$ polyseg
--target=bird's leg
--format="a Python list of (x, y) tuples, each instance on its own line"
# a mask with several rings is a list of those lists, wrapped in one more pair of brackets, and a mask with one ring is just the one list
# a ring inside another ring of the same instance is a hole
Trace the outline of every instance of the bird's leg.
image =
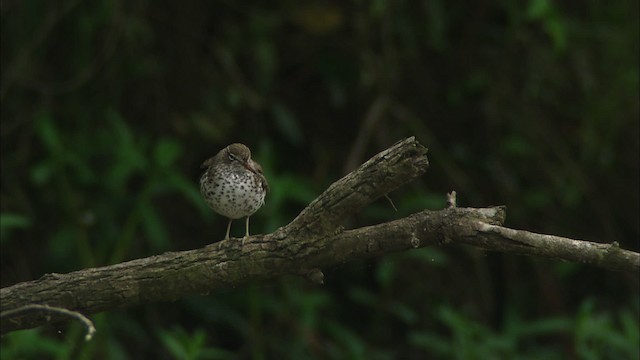
[(248, 238), (249, 238), (249, 216), (247, 216), (245, 226), (245, 235), (242, 240), (242, 245), (244, 245), (244, 240)]
[(230, 230), (232, 222), (232, 219), (230, 218), (228, 223), (225, 237), (225, 240), (228, 240), (229, 238)]

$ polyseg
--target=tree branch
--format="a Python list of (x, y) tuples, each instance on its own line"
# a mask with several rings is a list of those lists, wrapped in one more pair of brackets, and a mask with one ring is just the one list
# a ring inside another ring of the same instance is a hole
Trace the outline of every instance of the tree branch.
[(457, 242), (471, 245), (494, 251), (507, 252), (532, 256), (532, 255), (583, 263), (616, 271), (628, 271), (637, 273), (640, 268), (640, 254), (627, 250), (621, 249), (617, 241), (610, 243), (598, 243), (530, 232), (522, 230), (517, 230), (478, 221), (476, 229), (482, 236), (461, 237)]
[[(427, 150), (413, 138), (408, 138), (379, 153), (356, 170), (333, 184), (306, 208), (289, 224), (268, 235), (255, 235), (246, 240), (243, 247), (238, 239), (221, 241), (196, 250), (172, 252), (104, 267), (87, 269), (66, 274), (47, 274), (39, 279), (0, 289), (0, 307), (3, 313), (32, 303), (63, 308), (87, 314), (159, 301), (173, 301), (191, 294), (205, 294), (220, 288), (237, 286), (250, 280), (268, 279), (286, 274), (298, 274), (320, 284), (324, 279), (320, 269), (344, 262), (420, 247), (450, 243), (464, 243), (490, 250), (578, 261), (614, 270), (637, 271), (640, 267), (640, 254), (620, 249), (617, 244), (607, 245), (536, 234), (504, 228), (505, 207), (496, 207), (475, 209), (451, 207), (440, 211), (424, 211), (391, 222), (344, 231), (341, 225), (343, 220), (373, 201), (424, 173), (428, 167)], [(0, 316), (0, 333), (29, 328), (64, 319), (61, 314), (21, 313), (10, 317)]]

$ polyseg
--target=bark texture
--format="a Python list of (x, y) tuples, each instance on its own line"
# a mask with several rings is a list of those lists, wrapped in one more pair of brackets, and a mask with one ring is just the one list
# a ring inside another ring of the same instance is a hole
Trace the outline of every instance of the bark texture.
[[(250, 236), (242, 247), (240, 239), (221, 241), (197, 250), (172, 252), (104, 267), (87, 269), (66, 274), (47, 274), (39, 279), (0, 289), (0, 309), (4, 313), (29, 304), (37, 304), (69, 309), (86, 315), (108, 310), (161, 301), (172, 301), (191, 294), (207, 294), (217, 289), (241, 285), (249, 280), (267, 279), (286, 274), (298, 274), (320, 284), (323, 280), (322, 268), (350, 261), (414, 248), (451, 243), (463, 243), (489, 250), (507, 252), (581, 262), (613, 270), (636, 271), (640, 270), (640, 254), (621, 249), (616, 244), (600, 244), (504, 228), (505, 207), (475, 208), (450, 208), (439, 211), (423, 211), (391, 222), (344, 231), (342, 221), (371, 202), (423, 174), (428, 168), (427, 150), (412, 137), (403, 140), (375, 156), (354, 171), (336, 182), (308, 206), (290, 223), (271, 234)], [(65, 318), (59, 314), (35, 311), (1, 316), (0, 329), (1, 334), (16, 330), (35, 327)]]

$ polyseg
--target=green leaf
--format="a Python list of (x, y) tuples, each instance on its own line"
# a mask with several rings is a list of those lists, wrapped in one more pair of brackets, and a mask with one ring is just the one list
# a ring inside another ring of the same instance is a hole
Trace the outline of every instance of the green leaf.
[(172, 165), (175, 161), (182, 153), (182, 149), (179, 143), (174, 140), (165, 138), (158, 141), (154, 150), (154, 157), (156, 164), (162, 167), (168, 167)]
[(164, 223), (152, 205), (149, 202), (139, 203), (139, 209), (143, 227), (153, 250), (158, 250), (167, 249), (169, 246), (169, 238)]
[(54, 171), (54, 164), (50, 161), (44, 161), (34, 165), (30, 172), (31, 181), (36, 185), (41, 186), (47, 183), (51, 177)]
[(364, 359), (367, 346), (361, 337), (355, 332), (337, 322), (331, 322), (326, 325), (327, 334), (328, 332), (335, 341), (342, 345), (345, 351), (346, 358), (351, 358)]
[(190, 203), (196, 207), (204, 218), (210, 217), (212, 215), (212, 211), (208, 207), (202, 197), (197, 186), (196, 187), (197, 182), (189, 180), (179, 173), (175, 172), (172, 172), (166, 175), (166, 179), (167, 183), (189, 200)]
[(35, 124), (37, 132), (42, 142), (45, 146), (48, 151), (52, 153), (59, 153), (62, 147), (61, 145), (60, 136), (52, 121), (51, 114), (47, 113), (41, 113), (37, 118)]
[(450, 340), (450, 337), (446, 337), (440, 336), (433, 332), (421, 331), (417, 331), (419, 332), (414, 332), (409, 335), (409, 342), (415, 346), (426, 349), (431, 353), (441, 356), (443, 358), (450, 358), (452, 354), (452, 350), (453, 346)]
[(390, 286), (394, 278), (395, 272), (395, 257), (388, 257), (390, 258), (385, 258), (381, 260), (378, 264), (376, 268), (376, 278), (378, 282), (382, 287)]
[(0, 358), (5, 359), (25, 359), (52, 358), (63, 357), (69, 347), (65, 341), (52, 338), (40, 333), (43, 328), (37, 328), (14, 332), (4, 335), (3, 334), (2, 345), (0, 348)]
[(180, 359), (187, 359), (188, 357), (187, 351), (184, 346), (179, 339), (179, 335), (172, 331), (163, 330), (165, 331), (160, 331), (158, 335), (162, 343), (165, 347), (175, 358)]
[(531, 0), (529, 4), (527, 11), (527, 17), (530, 19), (539, 19), (545, 16), (551, 11), (552, 7), (549, 0)]
[(130, 177), (138, 171), (145, 169), (148, 164), (147, 158), (146, 158), (140, 141), (135, 138), (131, 129), (118, 112), (114, 110), (109, 110), (106, 115), (112, 126), (113, 134), (114, 150), (114, 163), (110, 170), (107, 180), (107, 184), (115, 189), (122, 189)]
[(370, 307), (374, 308), (377, 301), (377, 298), (375, 294), (368, 290), (360, 287), (355, 287), (349, 290), (349, 298), (353, 301), (360, 304)]
[(517, 330), (520, 337), (527, 338), (538, 336), (560, 334), (570, 331), (572, 328), (573, 324), (570, 319), (562, 317), (551, 317), (525, 323), (519, 325)]
[(394, 302), (389, 306), (389, 311), (395, 315), (400, 319), (407, 324), (415, 324), (418, 319), (418, 315), (414, 309), (410, 306), (403, 304), (399, 302)]
[(31, 226), (31, 220), (25, 216), (19, 214), (9, 213), (2, 213), (0, 216), (0, 243), (4, 243), (9, 238), (10, 230), (15, 229), (27, 228)]
[(31, 223), (30, 219), (23, 215), (12, 213), (0, 213), (0, 230), (5, 231), (14, 228), (25, 228), (30, 227)]
[(567, 31), (566, 26), (563, 20), (558, 16), (553, 16), (544, 22), (544, 27), (547, 33), (553, 41), (554, 49), (557, 51), (562, 51), (566, 49), (567, 45)]

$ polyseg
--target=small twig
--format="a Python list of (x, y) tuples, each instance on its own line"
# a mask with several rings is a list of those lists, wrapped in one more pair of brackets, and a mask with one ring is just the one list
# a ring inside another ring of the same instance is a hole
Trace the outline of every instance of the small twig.
[(82, 322), (85, 326), (87, 330), (85, 337), (85, 341), (90, 341), (95, 333), (96, 329), (92, 321), (80, 313), (66, 309), (47, 305), (33, 304), (22, 306), (17, 308), (1, 312), (0, 315), (0, 319), (10, 318), (20, 313), (28, 311), (37, 310), (45, 311), (50, 312), (61, 314), (66, 316), (74, 318)]
[(454, 190), (449, 193), (447, 193), (447, 208), (456, 208), (457, 206), (456, 201), (456, 191)]
[(384, 197), (388, 200), (392, 207), (396, 212), (398, 211), (391, 198), (386, 194), (384, 194)]

